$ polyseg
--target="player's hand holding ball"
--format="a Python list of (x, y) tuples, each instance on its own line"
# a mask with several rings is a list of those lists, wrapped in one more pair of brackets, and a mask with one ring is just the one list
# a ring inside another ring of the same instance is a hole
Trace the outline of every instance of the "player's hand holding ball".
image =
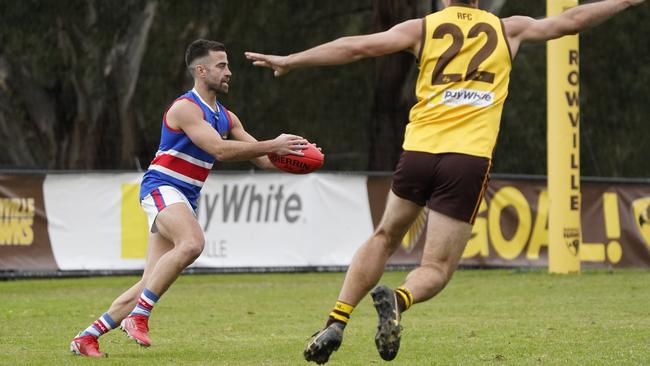
[[(286, 154), (282, 155), (277, 153), (269, 153), (268, 157), (271, 162), (277, 169), (294, 174), (306, 174), (318, 170), (324, 163), (324, 155), (318, 147), (313, 143), (306, 142), (306, 144), (299, 144), (295, 146), (297, 148)], [(283, 137), (282, 135), (277, 138)]]

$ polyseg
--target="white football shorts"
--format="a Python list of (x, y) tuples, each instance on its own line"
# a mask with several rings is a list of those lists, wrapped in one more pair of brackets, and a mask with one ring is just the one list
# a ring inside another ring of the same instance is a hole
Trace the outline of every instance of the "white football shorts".
[(141, 206), (147, 215), (148, 219), (149, 230), (152, 234), (158, 231), (155, 222), (157, 215), (166, 207), (173, 204), (181, 202), (185, 204), (196, 217), (196, 213), (185, 196), (177, 189), (171, 186), (162, 185), (158, 187), (142, 199)]

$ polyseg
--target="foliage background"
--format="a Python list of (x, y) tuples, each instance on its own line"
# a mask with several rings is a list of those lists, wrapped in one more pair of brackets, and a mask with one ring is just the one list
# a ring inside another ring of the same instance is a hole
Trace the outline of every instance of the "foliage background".
[[(231, 1), (109, 0), (70, 0), (62, 1), (28, 0), (20, 2), (0, 1), (0, 147), (0, 167), (15, 169), (144, 169), (157, 149), (162, 115), (169, 103), (192, 85), (183, 63), (185, 45), (199, 37), (225, 41), (234, 73), (230, 94), (221, 101), (240, 117), (248, 131), (259, 139), (270, 139), (283, 132), (298, 133), (321, 145), (327, 155), (325, 170), (393, 170), (399, 151), (408, 108), (414, 99), (412, 86), (415, 74), (413, 56), (402, 54), (342, 66), (298, 70), (276, 80), (269, 71), (252, 67), (242, 56), (245, 50), (282, 54), (295, 52), (341, 36), (378, 31), (405, 19), (421, 16), (437, 8), (436, 1), (354, 0), (343, 2), (248, 0)], [(646, 103), (650, 78), (649, 5), (629, 10), (581, 36), (581, 100), (582, 174), (587, 176), (648, 177), (650, 164), (645, 148), (650, 103)], [(506, 104), (495, 158), (494, 173), (546, 174), (546, 73), (544, 44), (525, 44), (514, 62), (509, 100)], [(537, 18), (545, 15), (544, 0), (484, 1), (488, 5), (496, 3), (500, 17), (523, 13)], [(217, 164), (217, 169), (252, 169), (248, 163)]]

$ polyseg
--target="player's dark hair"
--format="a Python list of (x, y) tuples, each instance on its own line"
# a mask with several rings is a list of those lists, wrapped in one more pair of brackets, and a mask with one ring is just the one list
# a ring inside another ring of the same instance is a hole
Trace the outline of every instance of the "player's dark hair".
[(188, 46), (185, 54), (185, 58), (186, 66), (189, 67), (194, 60), (208, 55), (210, 51), (220, 51), (227, 52), (224, 44), (216, 41), (201, 39), (197, 39)]
[(471, 4), (473, 0), (452, 0), (452, 3), (456, 3), (467, 4), (467, 5)]

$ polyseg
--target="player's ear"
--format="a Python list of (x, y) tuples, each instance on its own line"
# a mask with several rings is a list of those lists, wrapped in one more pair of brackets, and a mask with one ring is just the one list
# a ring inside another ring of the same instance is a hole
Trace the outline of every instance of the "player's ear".
[(205, 76), (207, 70), (206, 69), (204, 65), (198, 64), (195, 67), (195, 75), (197, 76), (201, 76), (201, 77)]

